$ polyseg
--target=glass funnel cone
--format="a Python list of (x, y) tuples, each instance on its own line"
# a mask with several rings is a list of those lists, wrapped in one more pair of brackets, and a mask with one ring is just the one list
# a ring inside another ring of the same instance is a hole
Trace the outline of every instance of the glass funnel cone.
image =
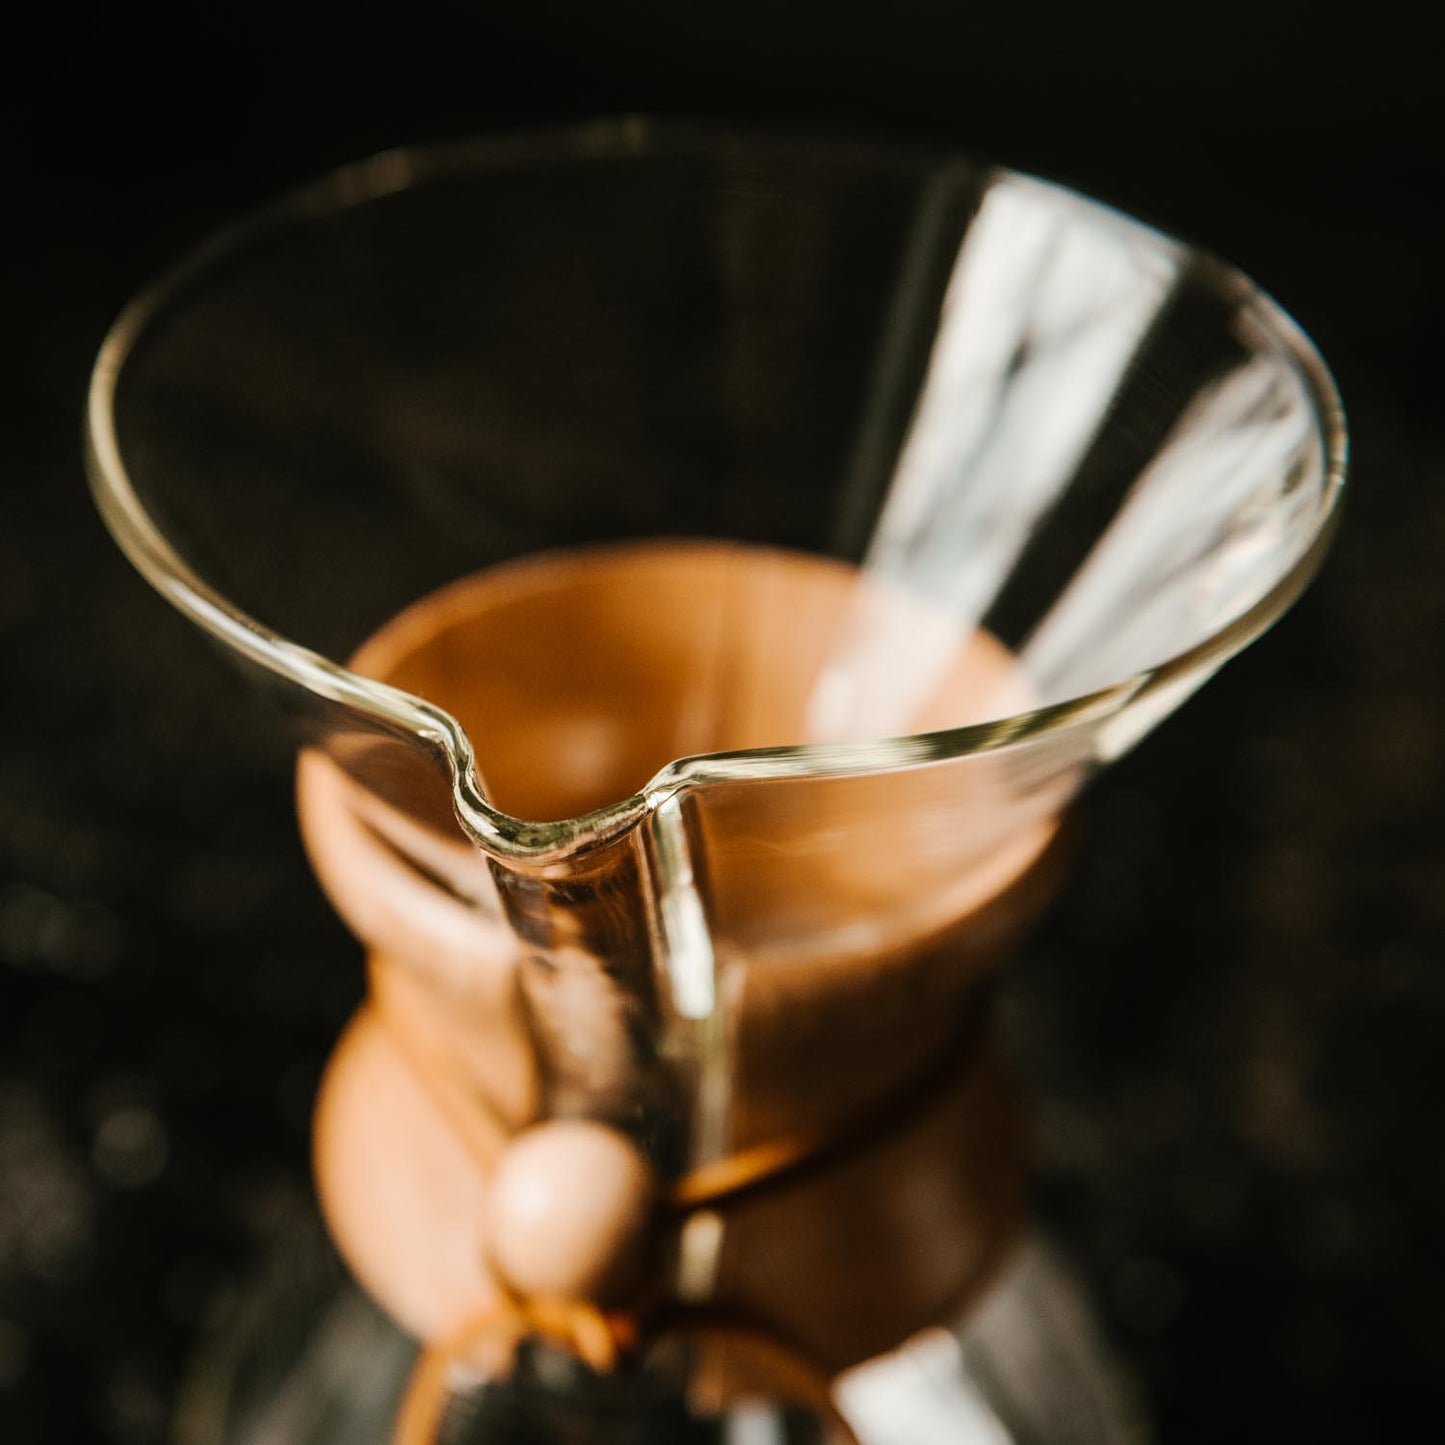
[[(117, 323), (98, 363), (89, 410), (89, 466), (100, 510), (125, 551), (151, 581), (274, 692), (305, 743), (299, 806), (310, 853), (326, 891), (370, 950), (371, 1002), (338, 1054), (317, 1115), (319, 1183), (339, 1243), (386, 1308), (435, 1342), (504, 1295), (625, 1306), (642, 1275), (767, 1320), (828, 1376), (892, 1348), (942, 1316), (987, 1274), (1023, 1153), (993, 1130), (1007, 1109), (963, 1084), (949, 1060), (984, 1056), (964, 1043), (980, 980), (1043, 906), (1054, 874), (1060, 816), (1083, 784), (1277, 618), (1324, 555), (1343, 480), (1345, 438), (1338, 402), (1324, 365), (1287, 317), (1244, 278), (1211, 258), (1074, 193), (953, 157), (621, 121), (542, 136), (396, 153), (353, 167), (225, 233)], [(552, 1216), (543, 1262), (511, 1250), (495, 1201), (501, 1170), (544, 1120), (603, 1130), (582, 1193), (616, 1165), (611, 1231), (578, 1240), (564, 1268), (566, 1210)], [(837, 1210), (827, 1189), (773, 1220), (711, 1206), (843, 1147), (911, 1100), (889, 1169), (855, 1177), (853, 1239), (873, 1229), (889, 1280), (858, 1266), (842, 1233), (831, 1244), (813, 1226)], [(435, 1120), (434, 1189), (356, 1204)], [(810, 1261), (802, 1282), (765, 1268), (769, 1239)], [(849, 1252), (852, 1309), (816, 1285)], [(889, 1203), (901, 1192), (937, 1205), (921, 1223)], [(453, 1241), (457, 1252), (399, 1249), (397, 1236)], [(676, 1227), (659, 1242), (658, 1198)]]

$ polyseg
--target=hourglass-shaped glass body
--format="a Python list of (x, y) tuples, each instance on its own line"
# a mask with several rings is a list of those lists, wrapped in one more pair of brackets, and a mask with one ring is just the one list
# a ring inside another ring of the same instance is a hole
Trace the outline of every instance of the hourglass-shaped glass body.
[[(958, 1083), (981, 980), (1047, 898), (1062, 811), (1092, 773), (1125, 751), (1291, 604), (1325, 551), (1343, 479), (1344, 423), (1324, 365), (1285, 315), (1241, 276), (1208, 256), (1061, 188), (955, 157), (618, 122), (556, 134), (395, 153), (347, 170), (226, 232), (121, 318), (97, 365), (87, 432), (93, 489), (114, 536), (146, 577), (272, 691), (302, 740), (301, 821), (321, 881), (370, 953), (370, 1002), (338, 1052), (318, 1112), (318, 1181), (337, 1240), (366, 1284), (408, 1328), (435, 1342), (502, 1298), (632, 1309), (641, 1293), (733, 1306), (787, 1337), (828, 1376), (888, 1349), (950, 1308), (983, 1272), (1022, 1165), (982, 1082)], [(848, 1140), (879, 1139), (884, 1118), (891, 1163), (869, 1170)], [(523, 1221), (529, 1189), (547, 1191), (539, 1247)], [(844, 1189), (808, 1161), (855, 1169)], [(762, 1190), (793, 1170), (796, 1193)]]

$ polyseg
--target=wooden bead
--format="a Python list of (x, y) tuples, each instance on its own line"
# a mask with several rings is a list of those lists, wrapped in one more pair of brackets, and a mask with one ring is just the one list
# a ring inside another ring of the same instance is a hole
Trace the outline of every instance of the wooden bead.
[(652, 1171), (635, 1145), (623, 1134), (607, 1126), (578, 1118), (547, 1121), (521, 1132), (504, 1151), (491, 1181), (488, 1238), (493, 1267), (512, 1289), (526, 1298), (584, 1300), (603, 1307), (621, 1306), (638, 1283), (644, 1265), (656, 1189)]

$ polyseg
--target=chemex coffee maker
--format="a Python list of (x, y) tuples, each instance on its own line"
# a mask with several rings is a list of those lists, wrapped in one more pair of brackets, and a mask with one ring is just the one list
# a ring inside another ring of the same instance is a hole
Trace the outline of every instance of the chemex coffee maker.
[(1065, 189), (950, 155), (627, 121), (382, 155), (298, 193), (222, 234), (124, 315), (104, 345), (90, 399), (88, 448), (95, 497), (118, 543), (146, 577), (273, 695), (300, 740), (299, 821), (319, 881), (365, 949), (368, 997), (335, 1049), (315, 1107), (315, 1182), (335, 1249), (391, 1324), (356, 1338), (278, 1414), (235, 1395), (189, 1438), (246, 1442), (859, 1442), (863, 1445), (1139, 1439), (1135, 1415), (1047, 1334), (1058, 1313), (1026, 1304), (1068, 1284), (1030, 1237), (1028, 1113), (993, 1036), (989, 980), (1039, 916), (1060, 876), (1070, 800), (1291, 604), (1324, 555), (1344, 478), (1343, 416), (1322, 361), (1280, 309), (1226, 265)]

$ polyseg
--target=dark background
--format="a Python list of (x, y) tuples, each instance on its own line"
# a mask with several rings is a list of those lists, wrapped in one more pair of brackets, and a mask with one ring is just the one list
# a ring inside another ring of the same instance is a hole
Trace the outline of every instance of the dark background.
[(51, 16), (45, 43), (10, 47), (4, 164), (10, 255), (4, 270), (0, 470), (0, 1441), (157, 1441), (196, 1338), (290, 1222), (308, 1218), (307, 1111), (322, 1057), (360, 988), (353, 950), (311, 883), (292, 833), (285, 741), (232, 687), (195, 635), (134, 577), (92, 516), (79, 465), (79, 413), (89, 360), (118, 307), (159, 269), (235, 211), (341, 161), (403, 141), (619, 110), (780, 120), (946, 141), (1086, 188), (1229, 256), (1294, 311), (1337, 370), (1355, 434), (1355, 489), (1333, 559), (1299, 608), (1095, 790), (1072, 883), (1010, 985), (1021, 1053), (1040, 1093), (1048, 1212), (1084, 1267), (1114, 1335), (1140, 1367), (1163, 1439), (1377, 1439), (1445, 1399), (1442, 1104), (1445, 1100), (1445, 581), (1444, 234), (1435, 219), (1445, 165), (1436, 47), (1389, 8), (1234, 3), (1202, 7), (786, 5), (565, 5), (258, 10), (141, 29), (137, 17)]

